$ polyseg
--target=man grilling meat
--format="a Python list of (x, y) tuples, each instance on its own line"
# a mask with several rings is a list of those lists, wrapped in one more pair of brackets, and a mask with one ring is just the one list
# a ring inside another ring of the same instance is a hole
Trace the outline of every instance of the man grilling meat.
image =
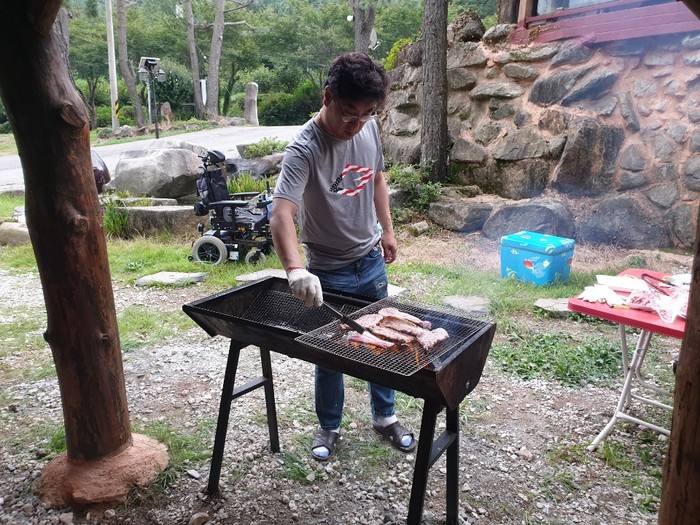
[[(375, 116), (377, 109), (387, 98), (388, 78), (382, 66), (363, 53), (348, 53), (340, 56), (331, 65), (322, 93), (322, 108), (301, 130), (285, 151), (282, 169), (275, 190), (270, 224), (276, 251), (285, 269), (292, 293), (308, 307), (320, 307), (323, 301), (322, 287), (358, 294), (377, 299), (387, 297), (388, 282), (385, 264), (396, 260), (397, 246), (389, 210), (388, 191), (383, 173), (384, 159)], [(316, 365), (315, 376), (315, 404), (320, 426), (313, 439), (311, 453), (316, 460), (325, 461), (332, 455), (339, 436), (344, 399), (343, 374)], [(401, 451), (409, 452), (417, 446), (412, 433), (399, 423), (395, 414), (395, 390), (371, 383), (369, 389), (374, 429)], [(305, 253), (306, 267), (300, 260), (294, 217), (298, 217), (302, 245)]]

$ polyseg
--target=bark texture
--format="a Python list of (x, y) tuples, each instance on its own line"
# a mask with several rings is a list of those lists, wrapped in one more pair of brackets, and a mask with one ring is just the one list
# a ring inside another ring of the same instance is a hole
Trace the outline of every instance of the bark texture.
[(117, 0), (117, 42), (120, 71), (125, 84), (132, 104), (134, 109), (134, 116), (138, 127), (141, 128), (145, 126), (144, 114), (142, 104), (136, 88), (136, 79), (133, 64), (128, 56), (127, 39), (127, 23), (126, 19), (127, 13), (127, 0)]
[(27, 223), (41, 279), (47, 313), (46, 340), (52, 349), (62, 400), (69, 461), (91, 460), (123, 450), (132, 443), (115, 308), (102, 217), (91, 164), (88, 119), (85, 107), (72, 83), (67, 65), (67, 17), (63, 11), (55, 24), (61, 0), (42, 2), (6, 2), (0, 22), (0, 90), (18, 148), (24, 174)]
[(448, 153), (447, 104), (447, 75), (446, 71), (447, 35), (447, 2), (443, 0), (425, 0), (423, 21), (424, 43), (422, 66), (423, 77), (421, 143), (421, 164), (430, 168), (431, 172), (430, 180), (440, 182), (446, 180)]
[(200, 68), (196, 46), (195, 33), (195, 23), (191, 0), (184, 0), (183, 4), (187, 26), (187, 40), (191, 74), (193, 86), (195, 115), (197, 119), (204, 119), (205, 111), (200, 84)]
[(215, 119), (219, 117), (219, 80), (220, 76), (219, 72), (225, 23), (225, 0), (215, 0), (214, 4), (215, 10), (215, 16), (212, 28), (212, 38), (208, 61), (209, 62), (207, 88), (207, 98), (205, 106), (206, 115), (208, 118)]
[(695, 525), (700, 515), (700, 437), (700, 237), (699, 228), (695, 246), (691, 286), (688, 304), (687, 320), (678, 363), (674, 399), (674, 407), (669, 448), (664, 466), (659, 525)]
[(352, 8), (354, 23), (355, 47), (355, 52), (369, 53), (370, 37), (374, 24), (376, 9), (376, 0), (352, 0)]

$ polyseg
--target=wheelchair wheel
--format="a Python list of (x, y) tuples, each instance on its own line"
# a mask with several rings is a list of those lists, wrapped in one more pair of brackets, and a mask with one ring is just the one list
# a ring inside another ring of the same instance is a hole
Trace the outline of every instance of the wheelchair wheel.
[(200, 262), (216, 265), (225, 262), (228, 258), (228, 250), (222, 240), (217, 237), (211, 236), (202, 236), (193, 243), (192, 254), (194, 260)]
[(245, 255), (245, 263), (253, 265), (262, 264), (266, 263), (266, 256), (261, 250), (257, 249), (252, 249)]

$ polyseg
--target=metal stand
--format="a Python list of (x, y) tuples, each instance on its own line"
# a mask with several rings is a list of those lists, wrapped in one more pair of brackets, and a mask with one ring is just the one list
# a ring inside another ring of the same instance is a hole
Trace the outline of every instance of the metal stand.
[(639, 387), (670, 397), (670, 392), (644, 380), (641, 370), (651, 340), (652, 332), (645, 330), (641, 330), (631, 362), (628, 360), (626, 334), (624, 325), (620, 325), (620, 331), (623, 361), (623, 368), (625, 375), (622, 391), (612, 417), (608, 423), (587, 448), (590, 451), (594, 451), (613, 429), (618, 420), (624, 420), (641, 425), (666, 435), (671, 435), (669, 430), (630, 415), (626, 411), (629, 407), (633, 399), (644, 403), (671, 411), (673, 406), (645, 397), (641, 396), (632, 392), (633, 382), (638, 383)]
[(446, 430), (433, 442), (438, 414), (444, 407), (426, 400), (424, 405), (410, 499), (407, 525), (419, 525), (421, 520), (429, 470), (444, 452), (447, 452), (446, 459), (446, 525), (457, 525), (458, 508), (459, 464), (459, 437), (458, 410), (446, 410)]
[(271, 450), (275, 452), (280, 452), (278, 427), (274, 394), (270, 354), (268, 350), (260, 349), (262, 376), (250, 381), (239, 387), (234, 389), (235, 377), (241, 350), (244, 346), (235, 340), (231, 340), (222, 391), (209, 476), (207, 488), (207, 493), (211, 495), (217, 493), (219, 489), (219, 480), (222, 466), (226, 435), (228, 426), (231, 404), (233, 400), (260, 387), (264, 387), (265, 391), (266, 408)]
[[(423, 510), (429, 470), (442, 454), (446, 452), (446, 525), (458, 525), (459, 449), (459, 426), (458, 409), (446, 411), (446, 430), (434, 441), (437, 416), (445, 407), (437, 403), (426, 400), (424, 404), (412, 484), (407, 521), (407, 525), (420, 525)], [(239, 342), (231, 340), (222, 391), (207, 489), (207, 493), (211, 495), (218, 492), (231, 404), (233, 400), (260, 387), (264, 387), (271, 450), (276, 453), (280, 452), (279, 438), (270, 355), (270, 350), (260, 349), (262, 375), (237, 388), (233, 388), (241, 350), (244, 346)]]

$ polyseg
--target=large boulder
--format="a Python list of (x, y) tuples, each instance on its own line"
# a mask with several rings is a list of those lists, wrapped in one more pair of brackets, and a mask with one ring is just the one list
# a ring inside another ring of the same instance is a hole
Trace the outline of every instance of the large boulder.
[[(597, 204), (587, 207), (588, 214), (577, 225), (578, 238), (585, 243), (597, 245), (602, 244), (607, 244), (629, 249), (654, 249), (668, 247), (671, 243), (669, 228), (664, 223), (663, 217), (654, 210), (650, 202), (642, 197), (628, 194), (622, 194), (617, 196), (605, 197)], [(678, 223), (678, 218), (687, 218), (687, 213), (677, 213), (677, 219), (673, 222)], [(676, 234), (687, 236), (687, 234), (677, 230)]]
[(240, 174), (245, 172), (250, 174), (256, 180), (269, 176), (273, 176), (280, 172), (284, 154), (281, 152), (277, 152), (269, 155), (247, 159), (246, 158), (226, 159), (234, 166), (236, 171)]
[(182, 142), (172, 141), (156, 141), (147, 148), (123, 153), (116, 166), (114, 180), (107, 186), (117, 191), (127, 193), (133, 196), (141, 196), (176, 199), (191, 194), (195, 189), (202, 162), (200, 156), (206, 155), (206, 148)]
[(490, 239), (497, 240), (504, 236), (523, 230), (568, 238), (575, 238), (575, 228), (572, 214), (567, 204), (561, 201), (545, 198), (526, 202), (503, 206), (492, 214), (483, 226), (483, 234)]
[(432, 221), (444, 228), (453, 231), (467, 233), (480, 230), (493, 211), (495, 202), (482, 197), (476, 197), (471, 199), (447, 200), (442, 200), (429, 204), (428, 216)]

